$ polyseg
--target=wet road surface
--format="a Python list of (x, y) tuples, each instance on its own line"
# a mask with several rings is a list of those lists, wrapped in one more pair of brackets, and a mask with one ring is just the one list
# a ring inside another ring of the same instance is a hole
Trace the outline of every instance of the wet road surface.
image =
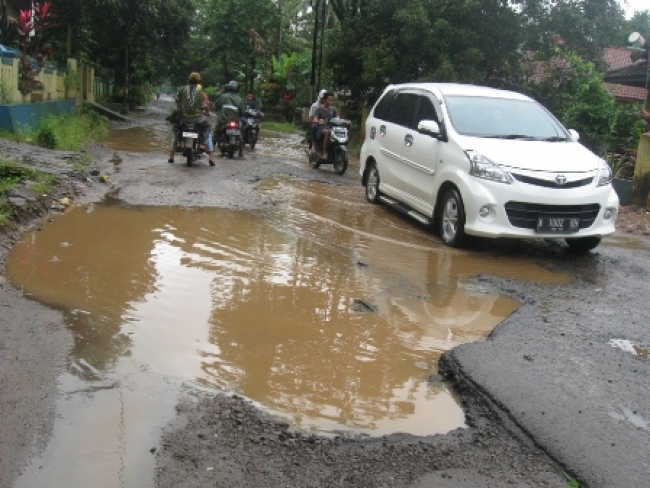
[[(644, 243), (624, 238), (609, 238), (594, 256), (575, 260), (556, 247), (533, 243), (493, 243), (473, 252), (450, 250), (414, 223), (382, 207), (365, 205), (354, 166), (342, 177), (306, 166), (298, 134), (288, 138), (267, 133), (258, 151), (241, 160), (220, 160), (218, 167), (167, 165), (165, 153), (146, 140), (150, 134), (166, 146), (166, 125), (156, 123), (119, 130), (113, 155), (99, 164), (109, 181), (108, 191), (118, 200), (104, 205), (80, 206), (29, 235), (11, 253), (11, 280), (29, 296), (63, 311), (76, 341), (66, 370), (59, 380), (61, 393), (52, 438), (19, 480), (17, 486), (38, 486), (56, 480), (66, 487), (105, 480), (105, 486), (151, 486), (161, 428), (174, 416), (178, 397), (219, 390), (240, 392), (264, 410), (281, 415), (298, 427), (324, 433), (347, 431), (375, 436), (400, 430), (420, 435), (451, 430), (466, 423), (453, 391), (435, 375), (439, 355), (465, 342), (447, 356), (446, 373), (479, 382), (481, 390), (564, 465), (595, 486), (632, 486), (648, 466), (643, 457), (648, 416), (639, 388), (647, 371), (648, 334), (640, 332), (635, 312), (644, 308), (636, 291), (648, 260), (630, 258), (628, 248), (644, 252)], [(609, 461), (612, 456), (635, 459), (633, 466)], [(505, 322), (486, 341), (480, 340), (505, 318)], [(595, 362), (593, 331), (600, 331)], [(629, 306), (617, 313), (617, 299)], [(600, 407), (584, 415), (596, 399)], [(593, 439), (611, 438), (608, 446)]]

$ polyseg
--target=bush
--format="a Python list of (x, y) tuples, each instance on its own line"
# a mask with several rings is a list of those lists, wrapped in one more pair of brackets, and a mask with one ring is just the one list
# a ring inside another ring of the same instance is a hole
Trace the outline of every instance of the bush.
[(51, 124), (46, 122), (37, 128), (35, 139), (36, 144), (51, 149), (55, 149), (57, 146), (57, 138), (54, 129)]
[(72, 150), (72, 151), (81, 149), (86, 145), (103, 139), (107, 135), (108, 125), (106, 119), (92, 110), (87, 110), (79, 115), (73, 112), (50, 117), (40, 124), (36, 130), (34, 136), (34, 140), (37, 144), (50, 149)]

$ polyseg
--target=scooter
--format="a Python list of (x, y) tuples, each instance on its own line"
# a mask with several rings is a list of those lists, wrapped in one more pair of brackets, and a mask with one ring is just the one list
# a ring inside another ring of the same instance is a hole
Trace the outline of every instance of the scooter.
[(316, 143), (316, 153), (311, 153), (309, 147), (305, 150), (309, 160), (309, 164), (314, 168), (318, 168), (322, 165), (327, 164), (332, 164), (335, 172), (340, 175), (344, 174), (348, 166), (348, 150), (347, 146), (349, 138), (348, 136), (349, 124), (346, 120), (338, 118), (334, 118), (327, 124), (330, 129), (327, 154), (322, 154), (323, 141), (319, 139)]
[(249, 144), (251, 151), (253, 151), (257, 142), (260, 129), (258, 120), (260, 111), (256, 109), (247, 109), (244, 114), (242, 120), (242, 126), (241, 130), (242, 134), (243, 145)]
[(237, 151), (239, 157), (243, 157), (243, 147), (239, 120), (231, 119), (222, 125), (220, 135), (220, 139), (218, 143), (218, 147), (222, 155), (227, 154), (230, 159), (234, 156), (235, 151)]

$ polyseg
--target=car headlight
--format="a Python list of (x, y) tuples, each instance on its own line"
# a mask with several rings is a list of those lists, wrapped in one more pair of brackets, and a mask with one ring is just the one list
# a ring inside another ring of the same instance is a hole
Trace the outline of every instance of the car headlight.
[(603, 186), (611, 183), (612, 179), (612, 171), (609, 165), (603, 160), (601, 160), (600, 168), (598, 176), (598, 181), (597, 186)]
[(466, 151), (470, 164), (470, 175), (481, 178), (508, 184), (511, 184), (513, 180), (510, 174), (503, 170), (497, 163), (477, 152), (471, 151)]

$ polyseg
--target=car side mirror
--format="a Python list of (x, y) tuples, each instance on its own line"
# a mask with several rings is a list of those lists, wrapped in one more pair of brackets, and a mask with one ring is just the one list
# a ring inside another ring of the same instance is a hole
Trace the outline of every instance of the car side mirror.
[(436, 121), (430, 120), (423, 120), (418, 123), (418, 132), (437, 138), (440, 138), (441, 134), (440, 125)]
[(569, 129), (568, 131), (571, 137), (572, 141), (577, 142), (579, 141), (580, 137), (579, 133), (574, 129)]

